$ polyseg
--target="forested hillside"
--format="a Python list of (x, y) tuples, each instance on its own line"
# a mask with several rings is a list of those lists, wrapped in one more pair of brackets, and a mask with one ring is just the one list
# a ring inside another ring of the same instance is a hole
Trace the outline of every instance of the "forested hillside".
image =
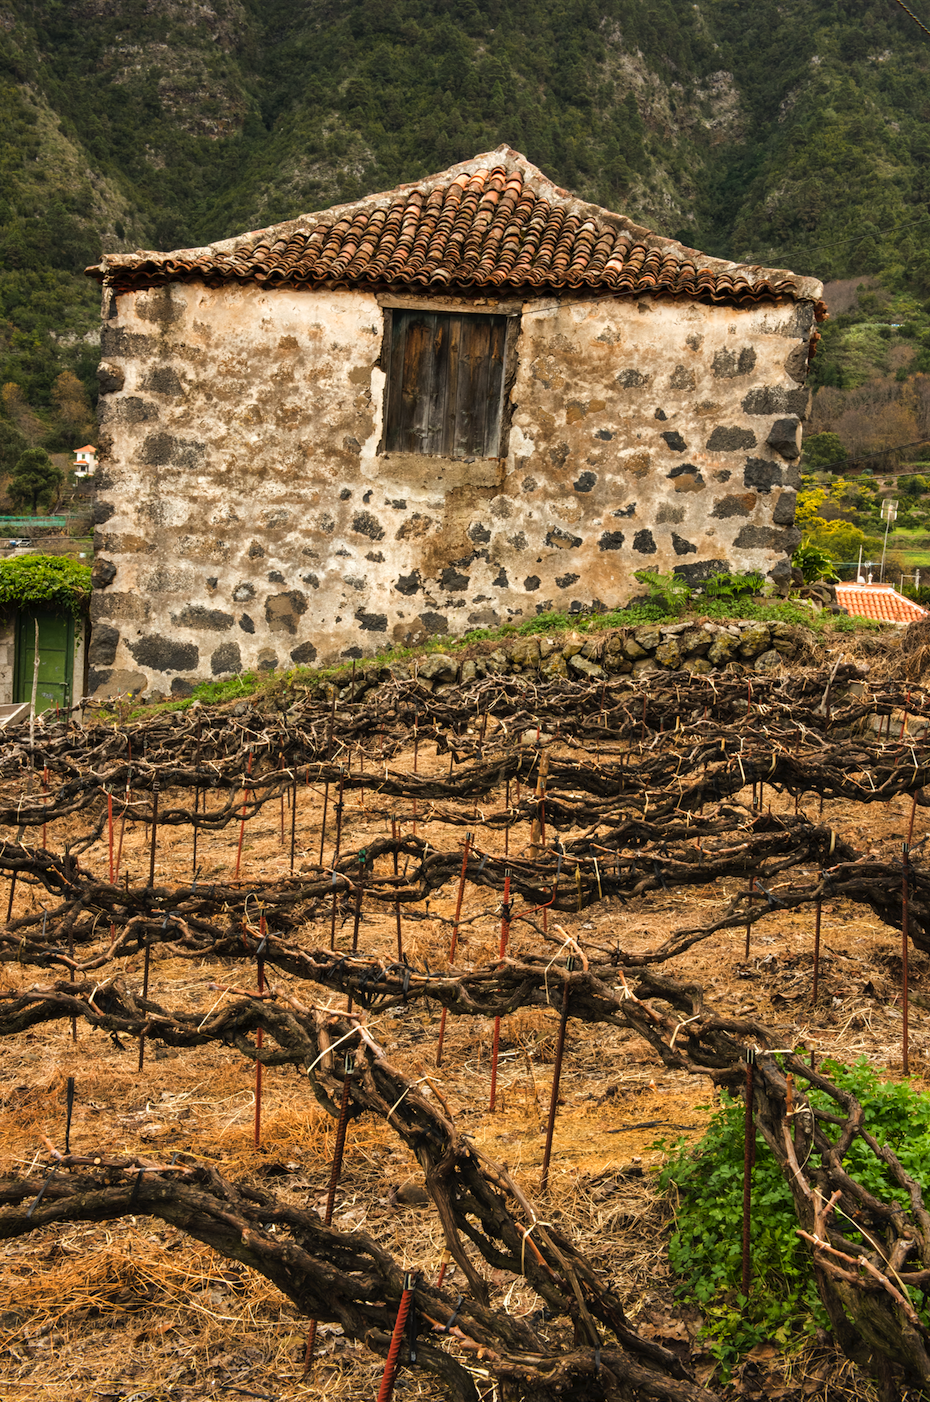
[(98, 293), (80, 272), (103, 249), (181, 246), (235, 234), (414, 178), (504, 142), (521, 149), (559, 183), (711, 253), (785, 266), (822, 277), (873, 277), (882, 297), (909, 296), (918, 307), (930, 293), (930, 214), (927, 207), (930, 40), (892, 0), (580, 0), (342, 0), (218, 0), (194, 7), (174, 0), (0, 0), (0, 382), (8, 386), (0, 412), (32, 442), (66, 447), (88, 412), (75, 378), (92, 394)]

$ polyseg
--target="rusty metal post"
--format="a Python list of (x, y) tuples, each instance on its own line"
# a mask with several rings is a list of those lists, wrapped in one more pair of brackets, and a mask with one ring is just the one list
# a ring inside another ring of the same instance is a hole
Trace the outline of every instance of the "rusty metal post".
[[(413, 772), (416, 775), (418, 771), (418, 749), (419, 745), (418, 726), (418, 715), (414, 716), (414, 749)], [(413, 800), (412, 827), (412, 835), (416, 838), (417, 830), (417, 801), (415, 796)]]
[(337, 801), (335, 805), (336, 819), (336, 833), (332, 864), (334, 875), (334, 887), (332, 899), (330, 943), (330, 951), (335, 949), (336, 920), (338, 901), (338, 892), (335, 886), (335, 869), (339, 856), (341, 841), (345, 772), (344, 767), (340, 765), (340, 775)]
[[(248, 796), (248, 789), (244, 786), (243, 793), (243, 802), (234, 878), (239, 879), (241, 859), (243, 844)], [(251, 775), (253, 755), (251, 748), (248, 753), (248, 758), (246, 772), (246, 777)]]
[[(450, 965), (455, 957), (467, 869), (468, 860), (472, 837), (471, 831), (466, 832), (452, 933), (448, 954), (448, 960)], [(437, 1067), (441, 1067), (445, 1027), (447, 1015), (447, 1009), (443, 1008), (441, 1016), (435, 1063)]]
[[(351, 1079), (355, 1070), (355, 1059), (353, 1054), (347, 1053), (344, 1060), (344, 1076), (327, 1199), (324, 1215), (324, 1226), (331, 1226), (336, 1193), (343, 1160), (347, 1129)], [(310, 1323), (305, 1347), (303, 1376), (306, 1377), (312, 1365), (317, 1327), (317, 1322), (314, 1318)]]
[[(821, 934), (822, 899), (818, 896), (815, 905), (814, 965), (813, 972), (812, 1004), (816, 1005), (819, 981), (820, 938)], [(821, 871), (821, 880), (824, 875)]]
[(66, 1157), (70, 1152), (70, 1136), (75, 1095), (75, 1080), (74, 1076), (67, 1077), (66, 1098), (65, 1152)]
[[(402, 933), (401, 912), (400, 908), (401, 904), (399, 897), (394, 900), (396, 924), (397, 952), (398, 961), (403, 963), (403, 950)], [(392, 839), (396, 844), (398, 837), (396, 815), (392, 815), (391, 821)], [(396, 879), (398, 875), (398, 854), (395, 847), (393, 854), (393, 874)]]
[(409, 1271), (404, 1274), (403, 1288), (381, 1384), (376, 1402), (391, 1402), (398, 1365), (398, 1359), (407, 1319), (413, 1299), (413, 1274)]
[[(363, 782), (359, 787), (359, 799), (358, 806), (361, 812), (365, 812), (365, 787)], [(360, 740), (358, 748), (359, 752), (359, 771), (360, 775), (364, 776), (364, 749)]]
[(508, 777), (506, 782), (505, 797), (505, 806), (506, 818), (504, 834), (504, 851), (505, 861), (509, 856), (509, 841), (510, 819), (510, 781)]
[(324, 800), (321, 824), (319, 866), (323, 865), (325, 837), (328, 807), (329, 797), (329, 780), (327, 779), (324, 785)]
[[(73, 985), (76, 981), (74, 967), (74, 939), (73, 922), (69, 917), (68, 926), (69, 960), (69, 983)], [(77, 1030), (77, 1018), (73, 1015), (70, 1020), (71, 1026), (71, 1037), (73, 1042), (78, 1041)], [(43, 909), (42, 935), (44, 939), (46, 933), (48, 913)], [(111, 923), (111, 939), (113, 935), (113, 927)]]
[[(285, 835), (285, 792), (283, 789), (280, 795), (280, 845), (283, 849), (286, 840)], [(279, 752), (279, 771), (283, 771), (284, 767), (284, 760), (283, 753)]]
[(336, 696), (336, 689), (334, 684), (332, 694), (330, 711), (328, 721), (327, 744), (327, 751), (326, 756), (327, 760), (331, 760), (332, 756), (333, 738), (335, 714), (337, 697)]
[[(505, 871), (504, 888), (501, 915), (500, 959), (503, 960), (508, 942), (511, 916), (510, 895), (511, 872), (508, 867)], [(496, 1092), (501, 1018), (496, 1016), (494, 1023), (489, 1111), (494, 1112), (496, 1104)]]
[[(352, 945), (351, 951), (353, 955), (357, 954), (359, 929), (361, 920), (366, 853), (365, 849), (361, 849), (358, 860), (360, 868), (357, 877), (356, 885)], [(350, 992), (348, 997), (347, 1012), (352, 1014), (353, 1008), (353, 998)]]
[(159, 782), (156, 778), (153, 782), (152, 793), (151, 841), (150, 858), (150, 864), (148, 886), (151, 890), (154, 885), (154, 879), (157, 841), (159, 794)]
[(908, 884), (909, 848), (905, 842), (903, 850), (902, 894), (902, 1071), (905, 1076), (909, 1075), (909, 1009), (908, 922), (909, 918), (908, 901)]
[[(255, 1098), (254, 1143), (256, 1148), (260, 1147), (261, 1127), (262, 1083), (263, 1063), (256, 1058), (255, 1077)], [(257, 986), (259, 997), (264, 993), (264, 957), (267, 947), (267, 930), (265, 916), (262, 912), (260, 919), (260, 942), (256, 951), (257, 963)], [(256, 1035), (256, 1050), (261, 1051), (263, 1044), (263, 1028), (259, 1025)]]
[(296, 820), (298, 793), (298, 784), (296, 771), (295, 769), (291, 792), (291, 821), (290, 844), (290, 874), (293, 875), (295, 858), (296, 828)]
[[(143, 977), (142, 1002), (146, 1001), (148, 996), (150, 965), (150, 942), (146, 933), (145, 939)], [(137, 1068), (139, 1072), (143, 1071), (145, 1051), (145, 1037), (144, 1032), (140, 1038), (138, 1064)]]
[[(541, 1192), (547, 1192), (550, 1161), (559, 1094), (559, 1088), (569, 1008), (570, 994), (569, 983), (566, 979), (563, 990), (562, 1006), (555, 1053), (554, 1066), (543, 1158), (541, 1181)], [(566, 966), (567, 973), (571, 974), (575, 966), (574, 956), (569, 956)]]
[[(192, 873), (196, 878), (197, 868), (197, 851), (199, 835), (198, 819), (200, 798), (200, 786), (199, 783), (195, 785), (194, 794), (193, 827), (192, 860)], [(204, 809), (206, 812), (206, 792), (204, 795)]]
[[(199, 834), (198, 819), (200, 792), (200, 783), (199, 785), (202, 728), (202, 721), (198, 720), (196, 730), (195, 770), (198, 780), (194, 789), (193, 832), (192, 857), (192, 874), (196, 879), (197, 867), (197, 851)], [(204, 810), (206, 813), (206, 792), (204, 798)]]
[(131, 790), (132, 758), (131, 740), (127, 739), (127, 772), (124, 805), (121, 821), (115, 868), (115, 881), (118, 882), (119, 878), (124, 835)]
[(746, 1096), (744, 1126), (744, 1161), (743, 1184), (742, 1229), (742, 1275), (741, 1288), (744, 1299), (749, 1294), (751, 1275), (750, 1231), (751, 1223), (751, 1178), (755, 1155), (755, 1134), (753, 1120), (754, 1070), (756, 1062), (756, 1052), (748, 1048), (745, 1055), (746, 1069)]

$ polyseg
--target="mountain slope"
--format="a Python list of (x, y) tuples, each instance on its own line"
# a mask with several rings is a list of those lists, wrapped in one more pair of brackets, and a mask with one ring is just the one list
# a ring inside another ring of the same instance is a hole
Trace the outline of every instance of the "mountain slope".
[(927, 211), (928, 40), (891, 0), (758, 0), (564, 0), (555, 6), (538, 0), (272, 0), (219, 0), (196, 6), (160, 0), (0, 0), (0, 382), (14, 382), (42, 422), (49, 446), (66, 446), (67, 430), (55, 406), (54, 382), (67, 368), (92, 387), (96, 295), (79, 273), (103, 249), (180, 246), (226, 236), (412, 179), (506, 141), (576, 192), (713, 253), (829, 277), (879, 274), (888, 285), (930, 294), (930, 215)]

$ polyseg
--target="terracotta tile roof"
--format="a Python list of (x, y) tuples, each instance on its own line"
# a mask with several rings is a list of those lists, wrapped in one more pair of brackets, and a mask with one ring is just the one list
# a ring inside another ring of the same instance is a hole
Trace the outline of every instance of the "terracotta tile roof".
[(889, 584), (840, 584), (835, 585), (838, 606), (848, 609), (849, 614), (888, 623), (908, 624), (927, 617), (929, 611), (900, 594)]
[(505, 146), (413, 184), (201, 248), (165, 253), (108, 254), (86, 272), (119, 292), (179, 280), (202, 280), (213, 286), (228, 281), (254, 281), (271, 287), (370, 286), (434, 291), (478, 289), (500, 293), (515, 290), (595, 289), (617, 295), (664, 294), (734, 304), (780, 299), (820, 301), (822, 284), (790, 273), (710, 258), (633, 223), (625, 217), (585, 202), (553, 184), (519, 153)]

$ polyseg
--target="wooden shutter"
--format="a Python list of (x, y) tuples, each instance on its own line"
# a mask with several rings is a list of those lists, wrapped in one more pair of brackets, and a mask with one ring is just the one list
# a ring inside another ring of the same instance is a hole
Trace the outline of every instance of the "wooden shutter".
[(487, 457), (498, 456), (507, 318), (503, 316), (398, 309), (393, 311), (386, 411), (385, 451), (454, 457)]

